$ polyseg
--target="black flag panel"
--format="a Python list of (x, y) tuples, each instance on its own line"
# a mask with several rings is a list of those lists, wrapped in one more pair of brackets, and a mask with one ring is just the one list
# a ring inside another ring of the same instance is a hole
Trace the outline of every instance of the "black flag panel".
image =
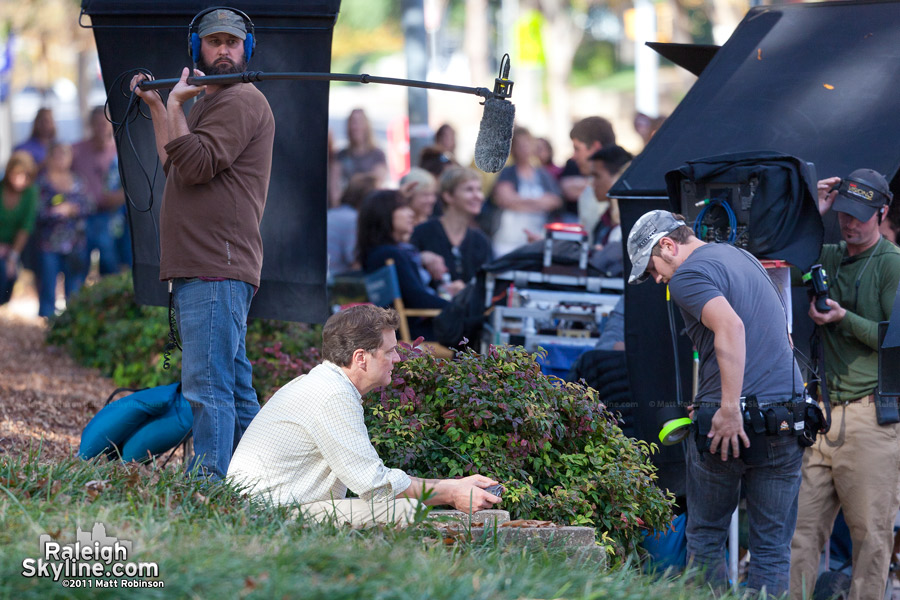
[[(297, 81), (275, 81), (256, 84), (269, 100), (276, 122), (273, 162), (266, 209), (261, 225), (264, 253), (261, 287), (251, 307), (251, 316), (303, 322), (322, 322), (328, 315), (326, 292), (326, 177), (329, 82)], [(122, 121), (128, 101), (126, 71), (142, 67), (158, 78), (178, 77), (190, 61), (187, 29), (194, 14), (216, 3), (137, 0), (84, 0), (83, 12), (90, 16), (113, 121)], [(229, 5), (246, 13), (254, 23), (257, 45), (248, 69), (263, 71), (329, 72), (333, 28), (340, 4), (339, 0), (269, 1), (245, 0)], [(132, 202), (128, 207), (134, 247), (134, 284), (138, 303), (154, 305), (167, 305), (167, 288), (159, 279), (158, 217), (166, 177), (157, 159), (151, 121), (137, 117), (117, 141), (124, 183)]]

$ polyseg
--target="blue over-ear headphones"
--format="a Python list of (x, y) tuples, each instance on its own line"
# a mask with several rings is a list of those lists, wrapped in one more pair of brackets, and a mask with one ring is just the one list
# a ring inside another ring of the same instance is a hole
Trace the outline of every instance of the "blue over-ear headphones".
[(214, 6), (206, 9), (196, 14), (193, 18), (189, 26), (189, 53), (194, 64), (200, 62), (201, 52), (201, 39), (197, 31), (199, 25), (199, 21), (207, 14), (216, 10), (227, 10), (239, 16), (244, 21), (247, 32), (244, 41), (245, 60), (249, 63), (253, 53), (256, 43), (253, 21), (242, 11), (230, 7), (218, 6)]

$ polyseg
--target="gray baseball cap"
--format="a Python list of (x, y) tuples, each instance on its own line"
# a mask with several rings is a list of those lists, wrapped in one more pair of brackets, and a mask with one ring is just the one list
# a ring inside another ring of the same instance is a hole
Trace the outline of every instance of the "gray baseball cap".
[(198, 26), (198, 35), (202, 38), (214, 33), (228, 33), (240, 39), (246, 39), (246, 25), (243, 18), (233, 11), (226, 9), (217, 9), (203, 16)]
[(663, 210), (653, 210), (640, 217), (631, 229), (627, 241), (627, 250), (633, 267), (627, 283), (632, 284), (638, 284), (646, 280), (650, 276), (646, 272), (650, 259), (652, 250), (659, 240), (687, 223), (678, 219), (670, 212)]

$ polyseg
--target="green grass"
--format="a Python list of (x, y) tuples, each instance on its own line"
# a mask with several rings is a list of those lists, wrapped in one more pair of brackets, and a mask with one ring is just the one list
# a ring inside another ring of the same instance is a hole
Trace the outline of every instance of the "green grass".
[[(327, 600), (377, 598), (517, 599), (524, 598), (655, 598), (666, 600), (710, 597), (708, 593), (680, 580), (653, 580), (628, 567), (612, 571), (599, 570), (595, 563), (576, 562), (559, 554), (532, 552), (488, 542), (465, 542), (447, 546), (433, 528), (424, 523), (406, 530), (380, 529), (360, 530), (342, 529), (290, 519), (289, 508), (251, 506), (245, 496), (226, 484), (209, 485), (185, 477), (177, 470), (108, 463), (85, 462), (75, 457), (55, 462), (41, 461), (36, 452), (27, 457), (0, 456), (0, 598), (114, 598), (135, 596), (153, 598), (295, 598)], [(105, 524), (107, 535), (134, 542), (128, 561), (158, 563), (163, 589), (68, 589), (48, 578), (23, 578), (22, 561), (39, 556), (39, 535), (49, 532), (55, 541), (72, 542), (77, 526), (89, 531), (97, 521)]]

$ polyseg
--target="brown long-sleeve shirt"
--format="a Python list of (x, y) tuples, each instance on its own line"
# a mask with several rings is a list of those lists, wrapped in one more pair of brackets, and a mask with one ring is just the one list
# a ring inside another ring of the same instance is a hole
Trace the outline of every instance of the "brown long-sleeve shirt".
[(215, 95), (201, 97), (190, 110), (187, 121), (191, 133), (172, 140), (164, 147), (169, 157), (164, 166), (167, 178), (160, 218), (160, 280), (181, 277), (221, 277), (239, 280), (259, 287), (263, 253), (259, 225), (264, 211), (271, 169), (275, 127), (273, 114), (265, 97), (251, 84), (235, 84), (219, 90)]

